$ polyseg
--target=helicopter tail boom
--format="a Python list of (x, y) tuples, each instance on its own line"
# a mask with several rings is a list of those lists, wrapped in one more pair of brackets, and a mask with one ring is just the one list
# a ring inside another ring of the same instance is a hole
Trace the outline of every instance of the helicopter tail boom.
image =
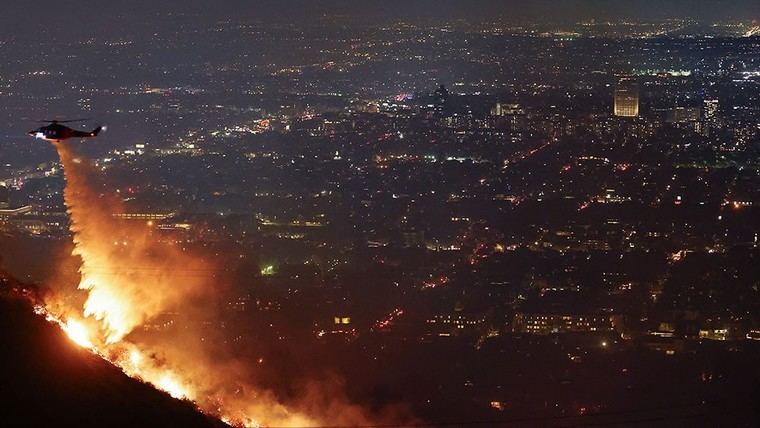
[(104, 127), (100, 126), (89, 132), (78, 131), (74, 131), (73, 137), (75, 138), (79, 138), (96, 137), (102, 130), (103, 128)]

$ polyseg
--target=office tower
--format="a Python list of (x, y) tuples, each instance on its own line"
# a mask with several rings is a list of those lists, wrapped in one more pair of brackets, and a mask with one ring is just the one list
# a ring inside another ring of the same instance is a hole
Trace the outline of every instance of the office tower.
[(614, 115), (620, 117), (637, 117), (639, 114), (639, 93), (638, 84), (635, 76), (624, 76), (619, 78), (614, 91)]

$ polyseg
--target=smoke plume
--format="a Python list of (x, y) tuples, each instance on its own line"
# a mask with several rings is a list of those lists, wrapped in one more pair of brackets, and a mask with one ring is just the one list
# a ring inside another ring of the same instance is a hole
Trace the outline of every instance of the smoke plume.
[(214, 308), (203, 308), (203, 303), (212, 301), (215, 281), (202, 275), (180, 276), (176, 274), (190, 267), (199, 272), (212, 271), (213, 267), (201, 258), (190, 254), (181, 247), (157, 241), (148, 223), (128, 222), (115, 218), (114, 214), (123, 212), (122, 201), (101, 184), (100, 175), (89, 160), (76, 153), (68, 143), (58, 141), (55, 145), (63, 167), (66, 183), (64, 196), (71, 222), (75, 255), (81, 258), (79, 288), (87, 295), (83, 303), (64, 294), (52, 296), (47, 303), (47, 311), (77, 343), (92, 350), (120, 367), (129, 375), (150, 383), (177, 398), (192, 400), (203, 411), (234, 425), (245, 426), (305, 426), (347, 424), (355, 425), (377, 422), (375, 416), (371, 420), (360, 406), (350, 405), (333, 385), (315, 384), (304, 388), (302, 397), (286, 406), (272, 392), (258, 388), (250, 382), (245, 363), (232, 358), (221, 360), (200, 342), (192, 328), (171, 338), (167, 343), (142, 343), (129, 334), (167, 311), (196, 311), (206, 317), (214, 317)]

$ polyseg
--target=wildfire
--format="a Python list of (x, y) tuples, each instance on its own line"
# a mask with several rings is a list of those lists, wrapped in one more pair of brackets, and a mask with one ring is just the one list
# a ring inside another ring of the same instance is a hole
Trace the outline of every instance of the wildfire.
[[(65, 296), (52, 296), (53, 301), (35, 308), (35, 312), (58, 324), (73, 342), (118, 366), (125, 374), (151, 384), (178, 399), (191, 400), (203, 411), (235, 426), (256, 427), (262, 424), (284, 426), (312, 426), (322, 424), (321, 420), (305, 416), (283, 405), (268, 391), (258, 389), (244, 382), (238, 365), (230, 364), (233, 368), (212, 367), (214, 362), (203, 360), (204, 349), (188, 349), (182, 338), (175, 338), (172, 343), (147, 346), (130, 339), (129, 334), (157, 316), (207, 293), (212, 287), (211, 279), (200, 276), (178, 278), (176, 273), (190, 266), (199, 271), (209, 270), (203, 262), (176, 247), (160, 244), (151, 237), (152, 229), (144, 225), (120, 222), (111, 214), (123, 212), (120, 200), (106, 196), (92, 184), (98, 180), (89, 161), (73, 153), (66, 142), (55, 144), (62, 163), (66, 181), (64, 197), (70, 217), (76, 256), (81, 257), (79, 289), (88, 293), (83, 307), (71, 304)], [(348, 424), (370, 423), (359, 408), (340, 402), (322, 402), (328, 394), (319, 393), (299, 404), (311, 412), (329, 409), (331, 421)]]
[(81, 322), (74, 320), (70, 320), (63, 324), (62, 327), (64, 331), (68, 336), (71, 340), (80, 346), (90, 349), (94, 347), (94, 346), (89, 337), (89, 333), (86, 328)]
[(135, 367), (139, 366), (143, 360), (143, 356), (140, 352), (136, 350), (132, 350), (129, 354), (129, 360), (131, 364)]
[(175, 398), (179, 399), (188, 398), (188, 390), (182, 386), (176, 378), (171, 374), (167, 374), (162, 375), (156, 382), (155, 385), (159, 388), (165, 391)]

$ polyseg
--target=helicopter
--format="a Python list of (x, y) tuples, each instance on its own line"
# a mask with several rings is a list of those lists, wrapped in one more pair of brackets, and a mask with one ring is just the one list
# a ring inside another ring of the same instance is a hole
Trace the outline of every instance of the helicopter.
[(96, 137), (105, 127), (99, 126), (90, 132), (75, 130), (61, 124), (65, 123), (80, 122), (88, 119), (76, 119), (74, 120), (65, 120), (61, 121), (57, 120), (43, 120), (42, 123), (47, 123), (47, 125), (31, 131), (27, 134), (31, 136), (53, 142), (58, 142), (72, 138), (87, 138)]

